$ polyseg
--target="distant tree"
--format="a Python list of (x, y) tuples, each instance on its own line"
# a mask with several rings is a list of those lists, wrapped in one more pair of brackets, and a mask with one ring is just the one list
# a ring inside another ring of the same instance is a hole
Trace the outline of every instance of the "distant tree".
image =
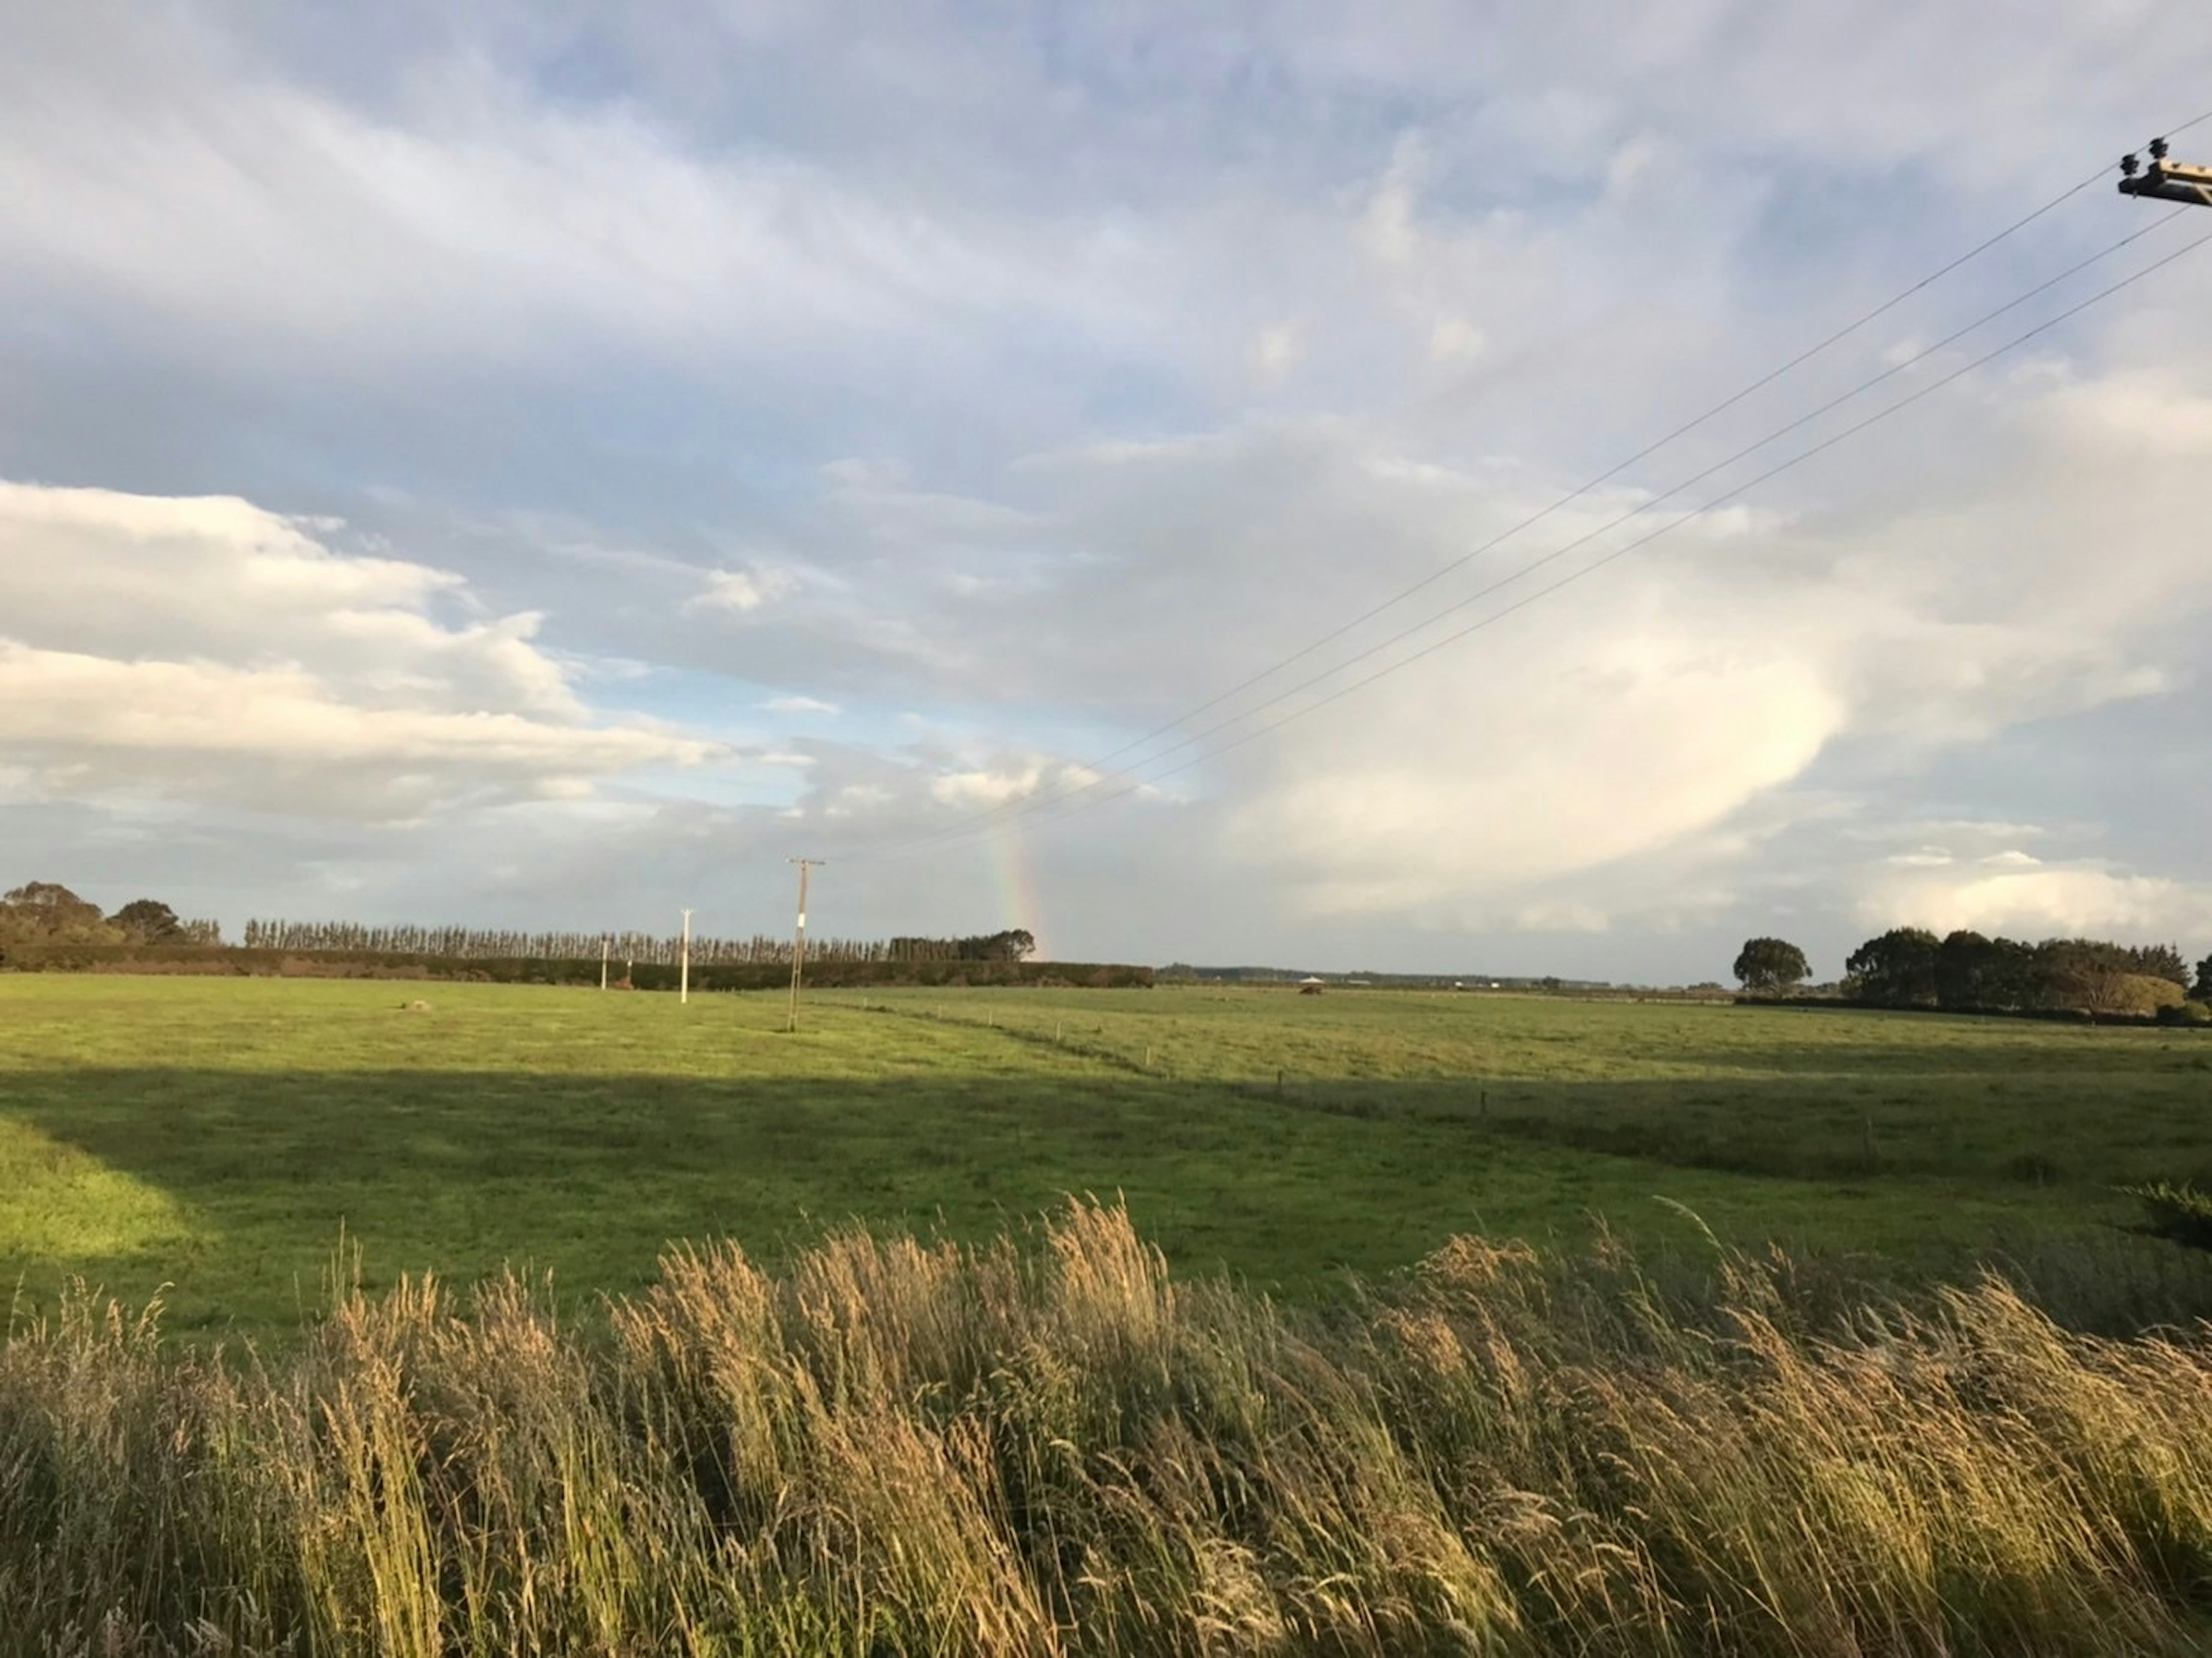
[(2127, 951), (2130, 970), (2137, 975), (2169, 980), (2185, 989), (2191, 984), (2191, 975), (2182, 952), (2176, 944), (2133, 947)]
[(1933, 1005), (1937, 1000), (1936, 965), (1941, 944), (1936, 934), (1923, 928), (1896, 928), (1863, 944), (1845, 961), (1845, 978), (1861, 999), (1883, 1005), (1903, 1006)]
[(994, 935), (991, 941), (997, 959), (1020, 961), (1033, 954), (1036, 947), (1033, 935), (1027, 930), (1016, 928)]
[(2039, 979), (2034, 947), (2002, 936), (1991, 939), (1970, 930), (1958, 930), (1946, 937), (1937, 949), (1935, 969), (1936, 998), (1939, 1006), (1959, 1011), (2017, 1009), (2038, 1005)]
[(1809, 963), (1800, 947), (1778, 938), (1763, 937), (1747, 940), (1731, 970), (1747, 992), (1776, 994), (1794, 988), (1810, 976)]
[(2197, 966), (2194, 994), (2197, 999), (2212, 1001), (2212, 955), (2209, 955)]
[(2021, 941), (2001, 936), (1992, 939), (1981, 973), (1982, 1005), (2002, 1009), (2021, 1009), (2035, 1006), (2039, 994), (2035, 947)]
[(2038, 1002), (2046, 1007), (2081, 1009), (2097, 1012), (2123, 1010), (2130, 1001), (2129, 981), (2136, 975), (2132, 952), (2107, 941), (2074, 938), (2045, 940), (2034, 947), (2033, 962)]
[(118, 935), (106, 924), (99, 907), (58, 884), (33, 881), (0, 896), (0, 938), (44, 943), (102, 943), (113, 941)]
[(1947, 1010), (1967, 1010), (1994, 1005), (1987, 982), (1993, 954), (1993, 942), (1977, 932), (1960, 928), (1946, 936), (1938, 947), (1935, 966), (1935, 987), (1937, 1004)]
[(120, 931), (129, 943), (157, 944), (179, 941), (184, 935), (184, 925), (168, 904), (146, 897), (129, 902), (107, 919), (107, 925)]

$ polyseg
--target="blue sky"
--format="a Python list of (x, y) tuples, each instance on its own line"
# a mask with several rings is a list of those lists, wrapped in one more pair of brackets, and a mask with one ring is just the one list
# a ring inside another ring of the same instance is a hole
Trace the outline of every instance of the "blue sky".
[(2100, 182), (1835, 348), (1461, 569), (1462, 556), (2212, 99), (2212, 16), (2147, 4), (1713, 3), (1657, 7), (822, 5), (9, 6), (0, 100), (0, 863), (115, 902), (149, 891), (196, 911), (653, 927), (687, 904), (714, 931), (779, 926), (793, 852), (827, 857), (816, 924), (850, 934), (1030, 926), (1063, 956), (1554, 972), (1669, 981), (1718, 976), (1747, 932), (1796, 936), (1826, 973), (1866, 932), (1903, 921), (2212, 943), (2201, 478), (2212, 452), (2212, 251), (2187, 258), (1711, 514), (1383, 680), (1215, 754), (1309, 695), (1070, 801), (1096, 762), (1432, 575), (1419, 597), (1181, 728), (1211, 726), (1589, 533), (1545, 572), (1566, 574), (2211, 229), (2185, 215), (1851, 406), (1612, 531), (1606, 524), (2156, 217)]

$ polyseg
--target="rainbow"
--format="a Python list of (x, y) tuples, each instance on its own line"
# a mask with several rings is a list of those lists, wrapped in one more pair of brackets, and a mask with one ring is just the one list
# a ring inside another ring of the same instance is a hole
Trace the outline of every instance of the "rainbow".
[(1050, 959), (1036, 888), (1018, 823), (1002, 819), (987, 842), (1000, 896), (1002, 926), (1006, 928), (1026, 928), (1035, 937), (1036, 946), (1034, 959)]

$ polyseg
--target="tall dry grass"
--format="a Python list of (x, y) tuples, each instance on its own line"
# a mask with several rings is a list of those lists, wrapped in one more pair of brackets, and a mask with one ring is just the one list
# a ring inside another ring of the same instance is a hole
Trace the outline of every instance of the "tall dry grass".
[(842, 1236), (773, 1275), (726, 1245), (672, 1255), (655, 1286), (583, 1330), (562, 1328), (544, 1288), (503, 1279), (458, 1300), (427, 1280), (375, 1300), (344, 1292), (297, 1351), (265, 1360), (165, 1345), (153, 1323), (77, 1296), (52, 1324), (15, 1332), (0, 1358), (0, 1652), (30, 1654), (1052, 1654), (2124, 1655), (2203, 1652), (2212, 1596), (2212, 1345), (2203, 1330), (2115, 1341), (2068, 1333), (1996, 1278), (1900, 1306), (1850, 1311), (1774, 1261), (1727, 1258), (1707, 1291), (1662, 1287), (1618, 1248), (1570, 1262), (1462, 1239), (1398, 1283), (1322, 1312), (1291, 1313), (1222, 1283), (1176, 1283), (1117, 1209), (1077, 1205), (1029, 1243), (971, 1248)]

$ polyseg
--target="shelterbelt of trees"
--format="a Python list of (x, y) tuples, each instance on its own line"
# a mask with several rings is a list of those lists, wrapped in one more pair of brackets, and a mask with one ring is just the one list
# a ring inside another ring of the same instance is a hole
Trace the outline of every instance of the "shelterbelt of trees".
[[(135, 900), (111, 914), (59, 883), (33, 882), (0, 895), (0, 965), (14, 970), (279, 973), (339, 976), (451, 977), (550, 983), (615, 982), (635, 988), (674, 988), (684, 944), (681, 936), (638, 932), (541, 932), (331, 921), (250, 920), (236, 946), (227, 942), (215, 920), (182, 920), (167, 904), (150, 898)], [(817, 983), (993, 982), (1150, 983), (1150, 970), (1100, 964), (1033, 963), (1034, 936), (1019, 928), (963, 937), (809, 940), (808, 969)], [(688, 942), (692, 988), (753, 989), (775, 983), (791, 965), (793, 941), (759, 934), (747, 939), (695, 936)]]
[[(369, 925), (352, 922), (254, 920), (246, 922), (241, 942), (247, 948), (301, 951), (349, 950), (428, 956), (458, 960), (599, 960), (603, 951), (614, 962), (673, 966), (684, 950), (682, 935), (639, 932), (546, 932), (470, 928), (455, 926)], [(1005, 962), (1025, 960), (1036, 948), (1027, 930), (1012, 929), (992, 934), (951, 938), (901, 937), (883, 940), (823, 938), (807, 941), (808, 962), (881, 963), (933, 961)], [(699, 935), (690, 938), (688, 954), (694, 965), (789, 963), (794, 945), (791, 938), (759, 934), (740, 938)]]
[[(1834, 993), (1843, 999), (1872, 1005), (1996, 1012), (2077, 1012), (2096, 1015), (2153, 1016), (2179, 1023), (2212, 1023), (2212, 954), (2191, 967), (2181, 949), (2173, 944), (2133, 945), (2081, 938), (2046, 939), (2034, 944), (1960, 929), (1942, 937), (1926, 928), (1899, 926), (1864, 942), (1848, 957)], [(1747, 993), (1785, 995), (1799, 989), (1812, 975), (1805, 953), (1789, 941), (1771, 937), (1747, 939), (1733, 968)]]
[[(674, 966), (686, 949), (682, 935), (640, 932), (542, 932), (433, 926), (256, 919), (245, 923), (242, 949), (305, 953), (354, 952), (480, 961), (608, 959), (617, 963)], [(143, 945), (222, 947), (227, 944), (216, 920), (180, 919), (168, 904), (149, 897), (131, 901), (110, 915), (62, 884), (34, 881), (0, 894), (0, 947)], [(822, 938), (808, 942), (808, 961), (866, 963), (909, 962), (1023, 962), (1035, 952), (1035, 939), (1026, 929), (1007, 929), (995, 933), (942, 938), (908, 936), (883, 940)], [(694, 965), (789, 963), (794, 946), (792, 939), (757, 934), (745, 939), (694, 935), (687, 951)]]

